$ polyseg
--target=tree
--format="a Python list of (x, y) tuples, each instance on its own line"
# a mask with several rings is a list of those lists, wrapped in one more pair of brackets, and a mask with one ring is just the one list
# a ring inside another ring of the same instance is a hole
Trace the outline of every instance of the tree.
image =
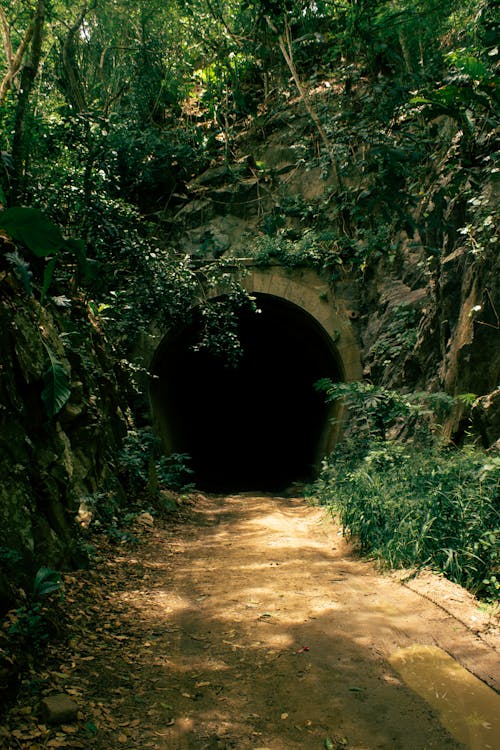
[(12, 36), (12, 32), (5, 9), (0, 4), (0, 21), (4, 55), (7, 69), (0, 83), (0, 106), (4, 105), (7, 94), (12, 87), (20, 71), (25, 54), (33, 36), (34, 26), (32, 19), (28, 24), (15, 50)]
[[(46, 11), (45, 0), (37, 0), (28, 29), (33, 31), (27, 31), (24, 38), (30, 37), (29, 49), (21, 73), (20, 84), (15, 113), (12, 146), (12, 168), (11, 201), (13, 205), (23, 199), (24, 189), (25, 168), (27, 156), (26, 131), (26, 121), (30, 99), (38, 71), (42, 52), (42, 45)], [(13, 64), (11, 58), (8, 64), (10, 73), (9, 78), (11, 84), (13, 79)]]

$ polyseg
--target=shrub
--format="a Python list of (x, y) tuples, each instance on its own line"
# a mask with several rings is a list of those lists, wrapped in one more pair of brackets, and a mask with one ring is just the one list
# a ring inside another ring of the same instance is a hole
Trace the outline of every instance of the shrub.
[(60, 627), (61, 613), (55, 609), (55, 602), (49, 600), (55, 592), (62, 596), (63, 590), (59, 572), (42, 566), (37, 572), (33, 581), (32, 592), (26, 596), (25, 603), (16, 609), (9, 612), (7, 618), (8, 624), (7, 633), (18, 643), (20, 647), (32, 652), (40, 650)]
[(139, 492), (147, 489), (152, 494), (156, 494), (158, 489), (158, 483), (166, 484), (169, 489), (176, 491), (183, 491), (193, 487), (188, 482), (189, 476), (193, 473), (188, 465), (190, 458), (188, 454), (173, 454), (167, 457), (162, 454), (161, 441), (148, 428), (139, 430), (131, 430), (126, 437), (123, 450), (120, 456), (120, 467), (132, 491)]

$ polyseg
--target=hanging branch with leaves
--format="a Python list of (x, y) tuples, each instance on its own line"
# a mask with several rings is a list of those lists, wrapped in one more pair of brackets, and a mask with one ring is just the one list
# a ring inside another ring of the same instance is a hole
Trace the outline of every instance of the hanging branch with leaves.
[(62, 59), (63, 73), (61, 83), (63, 84), (66, 96), (76, 113), (82, 112), (86, 107), (86, 99), (84, 87), (81, 74), (77, 63), (76, 52), (75, 38), (77, 34), (81, 29), (84, 22), (87, 11), (87, 3), (84, 2), (76, 20), (72, 25), (67, 25), (67, 33), (62, 44), (62, 48), (61, 55)]
[(318, 131), (320, 137), (327, 151), (332, 167), (335, 180), (340, 190), (344, 189), (337, 159), (333, 149), (327, 137), (318, 115), (315, 110), (310, 100), (309, 94), (306, 87), (300, 79), (293, 57), (293, 43), (291, 35), (290, 26), (287, 19), (284, 20), (284, 33), (279, 33), (277, 29), (269, 17), (266, 15), (266, 20), (271, 30), (278, 35), (278, 41), (281, 52), (289, 69), (300, 96), (306, 108)]

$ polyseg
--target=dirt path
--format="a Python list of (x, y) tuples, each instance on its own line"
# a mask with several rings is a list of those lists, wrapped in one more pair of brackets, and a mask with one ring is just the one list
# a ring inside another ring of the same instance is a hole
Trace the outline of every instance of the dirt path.
[[(451, 710), (459, 719), (470, 713), (464, 745), (440, 724), (436, 709), (407, 685), (400, 665), (408, 663), (407, 648), (418, 644), (439, 647), (497, 691), (500, 687), (499, 636), (494, 624), (462, 589), (431, 575), (402, 584), (394, 577), (377, 575), (371, 564), (358, 560), (323, 510), (307, 506), (303, 500), (239, 496), (213, 499), (199, 497), (189, 522), (173, 527), (145, 531), (142, 544), (131, 553), (124, 551), (103, 562), (97, 570), (68, 578), (76, 600), (94, 592), (74, 622), (74, 637), (67, 654), (59, 654), (60, 665), (47, 673), (42, 693), (60, 691), (71, 694), (81, 707), (78, 723), (53, 730), (46, 744), (16, 744), (11, 747), (156, 748), (160, 750), (304, 750), (349, 748), (359, 750), (443, 750), (465, 747), (481, 750), (500, 747), (500, 735), (487, 716), (453, 698)], [(432, 668), (424, 661), (425, 685), (432, 683)], [(498, 694), (480, 684), (491, 698), (494, 713)]]

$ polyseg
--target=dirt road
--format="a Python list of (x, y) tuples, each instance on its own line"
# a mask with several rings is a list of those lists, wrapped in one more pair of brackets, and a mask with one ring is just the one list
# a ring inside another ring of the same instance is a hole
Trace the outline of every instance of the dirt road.
[(353, 750), (444, 750), (466, 747), (481, 750), (500, 748), (500, 696), (499, 634), (495, 624), (462, 589), (431, 575), (401, 583), (395, 576), (382, 575), (354, 554), (324, 511), (297, 499), (237, 496), (218, 499), (199, 497), (188, 522), (163, 529), (156, 525), (143, 533), (144, 542), (130, 554), (125, 548), (102, 566), (96, 582), (104, 595), (82, 618), (72, 644), (73, 651), (56, 674), (66, 678), (55, 686), (73, 696), (81, 707), (78, 724), (59, 733), (61, 742), (68, 741), (69, 730), (74, 747), (110, 748), (121, 747), (167, 750), (311, 750), (349, 748)]

